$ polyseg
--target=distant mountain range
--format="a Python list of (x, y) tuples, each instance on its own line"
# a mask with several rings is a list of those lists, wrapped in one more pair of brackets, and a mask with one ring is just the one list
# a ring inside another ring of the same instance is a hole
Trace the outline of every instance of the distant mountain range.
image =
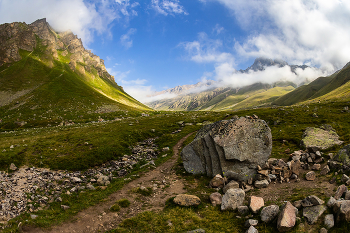
[(54, 112), (56, 117), (66, 115), (82, 115), (88, 112), (95, 113), (103, 112), (137, 110), (151, 110), (124, 92), (123, 88), (116, 83), (113, 76), (108, 73), (104, 65), (104, 61), (90, 51), (85, 49), (80, 39), (70, 31), (58, 33), (53, 30), (44, 18), (31, 24), (14, 22), (0, 25), (0, 113), (0, 119), (5, 116), (19, 117), (16, 113), (21, 112), (22, 116), (26, 114), (31, 116), (43, 113)]
[[(216, 110), (214, 111), (248, 108), (256, 106), (265, 106), (285, 94), (293, 90), (297, 87), (297, 84), (286, 81), (280, 81), (272, 84), (264, 83), (256, 83), (247, 86), (236, 88), (223, 86), (217, 81), (210, 80), (205, 82), (200, 82), (196, 84), (179, 86), (156, 93), (155, 96), (168, 93), (178, 95), (174, 98), (155, 101), (147, 104), (149, 107), (159, 110), (183, 110), (187, 111), (194, 110)], [(281, 60), (274, 60), (266, 58), (257, 58), (251, 66), (244, 70), (240, 70), (235, 73), (247, 74), (254, 72), (264, 71), (268, 67), (282, 67), (289, 66), (291, 72), (295, 73), (297, 68), (304, 70), (309, 67), (305, 65), (300, 66), (296, 65), (290, 65), (286, 62)], [(307, 82), (307, 79), (300, 82), (303, 83)]]

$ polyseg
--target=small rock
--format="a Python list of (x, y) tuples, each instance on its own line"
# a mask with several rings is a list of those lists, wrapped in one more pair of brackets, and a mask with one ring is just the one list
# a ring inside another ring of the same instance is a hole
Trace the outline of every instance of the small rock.
[(315, 163), (312, 167), (312, 170), (318, 170), (316, 171), (321, 170), (321, 165), (316, 163), (316, 165)]
[(213, 206), (220, 205), (221, 205), (222, 201), (222, 195), (220, 193), (216, 192), (214, 194), (213, 192), (210, 196), (210, 200)]
[(299, 201), (296, 201), (293, 203), (294, 207), (298, 208), (298, 209), (302, 207), (302, 200), (297, 200)]
[(231, 181), (226, 185), (225, 185), (223, 189), (223, 193), (226, 193), (228, 189), (233, 188), (239, 188), (239, 183), (233, 180)]
[(329, 173), (330, 171), (330, 169), (328, 165), (327, 165), (323, 167), (320, 173), (320, 175), (325, 175)]
[(66, 205), (61, 205), (61, 207), (63, 210), (67, 210), (71, 208), (70, 207)]
[(238, 206), (242, 206), (244, 201), (245, 196), (245, 192), (241, 189), (229, 189), (225, 194), (222, 199), (221, 210), (233, 210), (237, 209)]
[(269, 184), (270, 183), (266, 180), (261, 180), (263, 181), (255, 181), (254, 185), (255, 187), (260, 189), (261, 188), (266, 188)]
[(333, 208), (334, 204), (335, 206), (336, 200), (334, 197), (330, 197), (330, 198), (327, 203), (327, 207), (329, 208)]
[(323, 205), (316, 205), (318, 206), (305, 207), (303, 210), (303, 215), (307, 220), (309, 224), (313, 224), (317, 222), (318, 218), (322, 215), (327, 208)]
[(249, 213), (249, 209), (248, 206), (239, 206), (238, 205), (237, 210), (240, 214), (241, 215), (245, 215)]
[(10, 168), (9, 169), (13, 171), (17, 170), (17, 168), (14, 163), (11, 163)]
[(347, 191), (347, 187), (343, 184), (344, 185), (339, 186), (334, 196), (334, 200), (335, 199), (337, 200), (341, 198), (343, 194)]
[(320, 233), (327, 233), (328, 232), (326, 228), (321, 228), (320, 231)]
[(283, 205), (280, 212), (278, 216), (277, 225), (277, 229), (281, 232), (289, 231), (291, 229), (295, 226), (296, 220), (296, 209), (291, 203), (287, 201), (286, 204)]
[(316, 179), (316, 175), (314, 171), (311, 171), (307, 173), (306, 174), (305, 178), (306, 176), (306, 180), (310, 181), (314, 181)]
[(72, 177), (71, 180), (73, 183), (81, 183), (82, 181), (80, 178), (76, 177)]
[(260, 197), (252, 196), (251, 196), (249, 200), (249, 207), (254, 214), (258, 213), (258, 212), (264, 205), (264, 199)]
[(246, 220), (245, 225), (246, 228), (249, 228), (251, 226), (256, 226), (258, 224), (258, 220), (251, 219), (247, 219), (249, 220)]
[(196, 229), (192, 231), (187, 231), (187, 233), (205, 233), (205, 230), (201, 229)]
[(31, 214), (30, 217), (32, 217), (30, 218), (34, 220), (35, 219), (39, 216), (37, 215)]
[(279, 206), (277, 205), (269, 205), (271, 206), (264, 207), (261, 212), (260, 216), (262, 221), (267, 223), (273, 221), (277, 216), (279, 212)]
[(215, 188), (223, 188), (225, 183), (223, 177), (219, 174), (215, 176), (210, 182), (210, 187)]
[(250, 226), (248, 230), (247, 229), (246, 233), (258, 233), (258, 231), (254, 226)]
[(345, 184), (349, 179), (349, 177), (345, 174), (343, 174), (341, 178), (341, 182)]
[(328, 229), (332, 228), (333, 226), (334, 228), (334, 215), (332, 214), (328, 214), (325, 216), (324, 223), (324, 224), (327, 228)]
[(201, 202), (200, 198), (194, 195), (182, 194), (180, 194), (176, 196), (173, 201), (177, 204), (181, 206), (198, 206)]
[(304, 207), (308, 207), (313, 206), (320, 205), (324, 204), (324, 201), (317, 197), (318, 196), (313, 195), (306, 197), (303, 201), (302, 199), (301, 205)]

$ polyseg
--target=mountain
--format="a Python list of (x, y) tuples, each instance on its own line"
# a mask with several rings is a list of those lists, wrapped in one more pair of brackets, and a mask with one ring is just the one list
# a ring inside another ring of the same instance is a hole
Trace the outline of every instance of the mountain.
[(327, 100), (336, 98), (338, 99), (340, 98), (344, 100), (349, 98), (349, 89), (345, 87), (350, 85), (349, 83), (350, 79), (350, 62), (340, 70), (329, 76), (325, 77), (320, 77), (315, 80), (307, 85), (302, 86), (287, 94), (275, 100), (272, 104), (277, 105), (291, 105), (305, 101), (310, 100), (317, 99)]
[[(178, 95), (176, 97), (169, 99), (164, 99), (148, 103), (147, 105), (157, 110), (175, 110), (179, 111), (184, 110), (188, 111), (193, 110), (212, 110), (217, 111), (249, 108), (259, 106), (263, 106), (270, 103), (280, 97), (293, 90), (298, 86), (291, 82), (281, 81), (273, 84), (261, 83), (254, 83), (254, 84), (238, 88), (228, 87), (223, 86), (217, 81), (210, 80), (205, 82), (196, 83), (198, 84), (178, 86), (155, 94), (159, 95), (167, 93)], [(263, 71), (268, 67), (273, 66), (282, 67), (289, 66), (291, 71), (295, 73), (297, 68), (304, 69), (309, 67), (305, 65), (301, 66), (294, 65), (290, 65), (286, 62), (281, 60), (274, 60), (266, 58), (257, 58), (251, 66), (244, 70), (237, 71), (237, 73), (246, 73)]]
[[(6, 121), (7, 118), (24, 118), (23, 115), (30, 116), (47, 114), (52, 116), (46, 118), (65, 118), (84, 115), (88, 113), (94, 113), (124, 111), (134, 111), (151, 110), (146, 106), (142, 104), (124, 92), (123, 88), (114, 81), (114, 77), (107, 72), (102, 59), (83, 47), (82, 41), (70, 31), (59, 33), (55, 32), (46, 21), (46, 19), (40, 19), (31, 24), (14, 22), (0, 25), (0, 123)], [(17, 116), (20, 111), (21, 117)]]

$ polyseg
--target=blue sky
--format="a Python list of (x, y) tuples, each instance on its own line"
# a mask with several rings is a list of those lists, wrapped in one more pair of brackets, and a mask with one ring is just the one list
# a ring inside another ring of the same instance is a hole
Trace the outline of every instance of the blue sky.
[[(130, 94), (142, 102), (146, 102), (148, 96), (155, 92), (180, 85), (196, 83), (200, 81), (210, 79), (218, 81), (222, 85), (238, 86), (247, 85), (258, 81), (272, 82), (282, 77), (294, 81), (304, 78), (313, 79), (319, 76), (331, 73), (343, 67), (350, 59), (350, 1), (346, 0), (231, 0), (66, 0), (0, 0), (0, 23), (19, 21), (30, 23), (40, 18), (47, 18), (48, 22), (58, 31), (64, 31), (70, 29), (81, 38), (86, 47), (105, 60), (106, 67), (120, 85)], [(282, 59), (291, 64), (304, 64), (319, 68), (302, 71), (296, 75), (284, 69), (271, 68), (262, 73), (253, 73), (245, 75), (234, 75), (235, 70), (244, 69), (251, 65), (256, 57), (261, 56), (276, 59)]]

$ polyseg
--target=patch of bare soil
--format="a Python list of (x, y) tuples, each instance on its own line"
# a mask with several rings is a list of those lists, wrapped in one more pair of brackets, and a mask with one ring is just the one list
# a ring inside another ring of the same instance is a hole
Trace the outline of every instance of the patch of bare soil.
[[(164, 208), (166, 200), (178, 194), (185, 193), (184, 184), (182, 179), (176, 175), (173, 168), (176, 164), (180, 149), (184, 141), (194, 133), (191, 133), (183, 138), (174, 146), (173, 150), (174, 154), (169, 160), (155, 169), (146, 173), (139, 178), (130, 182), (117, 192), (109, 196), (108, 200), (99, 204), (82, 211), (77, 214), (72, 221), (64, 223), (49, 230), (44, 229), (32, 228), (23, 229), (23, 232), (30, 233), (73, 233), (102, 232), (116, 228), (119, 223), (128, 218), (135, 216), (140, 213), (146, 211), (160, 211)], [(123, 208), (118, 212), (111, 212), (109, 209), (116, 201), (122, 199), (128, 199), (131, 203), (129, 207)], [(151, 196), (144, 196), (133, 191), (141, 186), (150, 187), (154, 190)]]

